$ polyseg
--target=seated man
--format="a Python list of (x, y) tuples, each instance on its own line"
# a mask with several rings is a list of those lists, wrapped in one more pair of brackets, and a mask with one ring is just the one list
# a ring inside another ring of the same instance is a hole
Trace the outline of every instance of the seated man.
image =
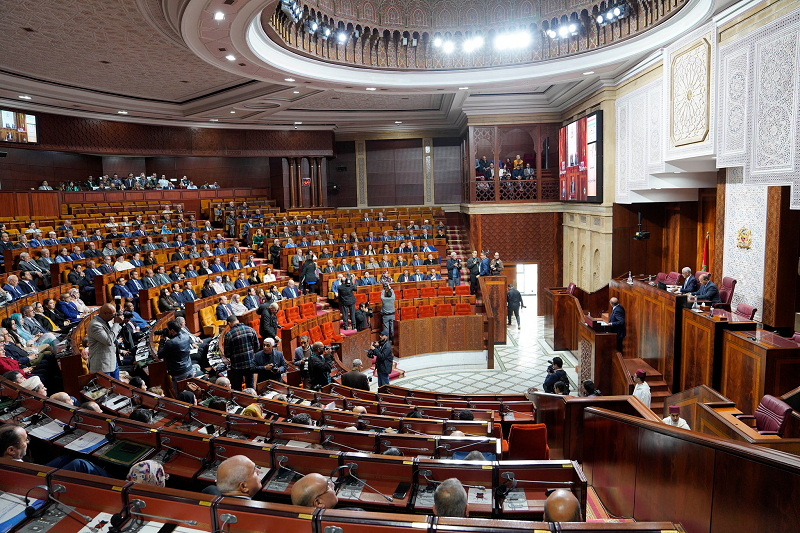
[[(227, 459), (220, 464), (217, 470), (216, 492), (223, 496), (245, 499), (250, 499), (262, 489), (260, 475), (255, 463), (243, 455), (236, 455)], [(206, 493), (214, 493), (213, 489), (210, 487), (202, 491)]]
[(579, 502), (572, 492), (565, 489), (557, 489), (547, 497), (544, 506), (544, 521), (549, 522), (582, 522), (582, 517), (581, 510)]
[(717, 304), (721, 302), (718, 289), (714, 282), (710, 281), (710, 274), (702, 274), (698, 281), (700, 285), (699, 289), (691, 294), (696, 296), (698, 300), (710, 301), (711, 304)]
[(323, 509), (333, 509), (338, 503), (338, 498), (332, 481), (318, 473), (311, 473), (304, 476), (292, 486), (291, 499), (293, 505), (308, 507), (313, 507)]
[[(29, 439), (27, 431), (20, 426), (13, 424), (7, 424), (0, 427), (0, 457), (14, 461), (23, 462), (23, 459), (27, 453)], [(87, 460), (81, 459), (72, 459), (68, 456), (62, 456), (48, 462), (46, 466), (82, 473), (110, 477), (106, 471)]]
[(434, 497), (433, 514), (437, 516), (462, 518), (468, 516), (469, 508), (467, 494), (460, 481), (456, 478), (449, 478), (438, 485), (434, 493)]

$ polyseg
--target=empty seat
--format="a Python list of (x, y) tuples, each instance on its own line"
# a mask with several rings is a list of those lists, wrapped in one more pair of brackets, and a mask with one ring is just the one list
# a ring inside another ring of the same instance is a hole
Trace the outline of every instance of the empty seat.
[(400, 310), (400, 320), (408, 320), (417, 318), (417, 308), (413, 307), (401, 307)]
[(663, 282), (668, 285), (674, 285), (678, 284), (678, 281), (681, 275), (677, 272), (671, 272), (666, 276), (666, 280)]
[(449, 296), (453, 296), (453, 287), (447, 286), (440, 286), (438, 289), (438, 296), (442, 297)]
[(471, 305), (468, 303), (456, 303), (455, 306), (455, 315), (460, 316), (467, 315), (471, 315)]
[(381, 293), (379, 292), (370, 292), (369, 295), (368, 302), (372, 304), (375, 303), (381, 303)]
[(746, 318), (749, 320), (753, 320), (754, 317), (757, 310), (757, 308), (744, 303), (739, 303), (735, 309), (734, 313), (738, 315)]
[(745, 415), (747, 414), (734, 415), (741, 420), (756, 420), (756, 430), (763, 435), (773, 435), (782, 436), (787, 421), (792, 409), (788, 404), (773, 396), (769, 395), (765, 395), (761, 400), (754, 415)]
[(547, 444), (547, 430), (545, 424), (512, 424), (509, 432), (508, 445), (508, 460), (549, 460), (549, 448)]
[(341, 335), (335, 333), (332, 322), (324, 322), (321, 326), (322, 333), (324, 337), (332, 342), (340, 342), (344, 337)]
[(316, 317), (316, 308), (315, 304), (311, 303), (305, 303), (300, 306), (300, 314), (303, 319), (308, 319)]
[(436, 297), (437, 295), (436, 288), (432, 287), (424, 287), (420, 289), (420, 296), (421, 298), (425, 298)]
[(356, 293), (355, 296), (356, 302), (356, 306), (357, 306), (362, 303), (367, 303), (368, 301), (368, 293)]
[(217, 320), (214, 306), (209, 306), (200, 310), (199, 313), (200, 325), (203, 331), (203, 334), (209, 336), (216, 336), (219, 332), (219, 327), (224, 326), (225, 322)]
[(453, 307), (449, 304), (440, 304), (436, 306), (436, 316), (453, 316)]
[(468, 285), (462, 285), (455, 287), (454, 293), (456, 296), (469, 295), (470, 293), (470, 286)]
[(402, 291), (402, 298), (405, 299), (409, 299), (420, 298), (419, 293), (417, 289), (415, 288), (407, 288)]
[(667, 275), (663, 272), (659, 272), (656, 276), (656, 283), (659, 282), (666, 283)]
[(299, 311), (299, 307), (290, 307), (285, 310), (286, 318), (287, 322), (292, 322), (296, 324), (302, 321), (302, 318)]
[(435, 316), (435, 307), (432, 305), (421, 305), (418, 309), (418, 314), (419, 318), (424, 318), (431, 317)]
[(714, 307), (721, 309), (726, 309), (730, 312), (730, 306), (737, 280), (730, 277), (723, 277), (722, 284), (719, 288), (719, 294), (721, 302)]
[(576, 284), (572, 282), (570, 282), (567, 288), (566, 294), (572, 295), (573, 294), (576, 287)]

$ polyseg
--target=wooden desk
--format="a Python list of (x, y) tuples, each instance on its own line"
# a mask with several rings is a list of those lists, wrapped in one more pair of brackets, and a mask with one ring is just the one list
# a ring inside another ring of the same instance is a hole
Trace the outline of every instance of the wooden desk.
[(626, 312), (626, 337), (623, 344), (623, 353), (626, 358), (641, 358), (649, 365), (659, 371), (672, 391), (680, 390), (682, 331), (682, 318), (681, 309), (688, 306), (688, 299), (686, 295), (675, 294), (636, 280), (630, 286), (626, 281), (612, 279), (609, 284), (611, 297), (617, 297)]
[(777, 397), (797, 387), (797, 377), (800, 373), (800, 345), (788, 339), (763, 330), (734, 332), (724, 331), (720, 390), (721, 394), (735, 403), (737, 407), (747, 414), (754, 413), (762, 397), (767, 393)]
[(484, 350), (493, 340), (485, 338), (485, 315), (467, 315), (465, 316), (447, 316), (395, 321), (395, 330), (398, 341), (397, 346), (397, 353), (400, 358), (419, 354), (452, 351), (467, 351)]
[(796, 455), (800, 455), (800, 438), (783, 438), (776, 435), (762, 435), (748, 422), (739, 420), (736, 416), (743, 413), (733, 406), (717, 406), (705, 404), (698, 404), (697, 426), (693, 430), (706, 434), (775, 449)]
[(709, 315), (708, 310), (696, 311), (685, 307), (682, 312), (683, 317), (682, 326), (682, 355), (680, 379), (680, 392), (701, 385), (706, 385), (716, 390), (720, 390), (723, 330), (757, 330), (757, 323), (734, 313), (722, 310), (715, 310), (713, 318)]

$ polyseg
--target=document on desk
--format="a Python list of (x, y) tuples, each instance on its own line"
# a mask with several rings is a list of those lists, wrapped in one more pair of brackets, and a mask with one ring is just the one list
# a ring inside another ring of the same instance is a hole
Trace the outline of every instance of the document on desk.
[(484, 488), (469, 488), (468, 495), (468, 504), (487, 504), (491, 505), (492, 503), (491, 493)]
[[(3, 492), (0, 496), (0, 533), (6, 533), (26, 519), (25, 510), (27, 506), (24, 502), (24, 496), (13, 493)], [(37, 499), (32, 501), (31, 505), (38, 509), (46, 502)]]
[(53, 439), (64, 432), (64, 425), (58, 421), (52, 420), (48, 423), (36, 427), (28, 430), (28, 434), (37, 438), (48, 441)]
[(515, 488), (510, 490), (503, 502), (503, 507), (504, 511), (527, 511), (529, 509), (524, 489)]
[(91, 453), (98, 448), (107, 442), (105, 435), (90, 432), (86, 432), (70, 442), (65, 447), (66, 449), (76, 451), (82, 453)]

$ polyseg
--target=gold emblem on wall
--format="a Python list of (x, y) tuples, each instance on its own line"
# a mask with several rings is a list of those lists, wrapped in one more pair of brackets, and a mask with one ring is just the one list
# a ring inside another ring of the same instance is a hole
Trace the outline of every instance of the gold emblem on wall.
[(737, 247), (746, 249), (750, 249), (752, 244), (752, 233), (750, 229), (745, 228), (741, 228), (738, 232), (737, 239)]

